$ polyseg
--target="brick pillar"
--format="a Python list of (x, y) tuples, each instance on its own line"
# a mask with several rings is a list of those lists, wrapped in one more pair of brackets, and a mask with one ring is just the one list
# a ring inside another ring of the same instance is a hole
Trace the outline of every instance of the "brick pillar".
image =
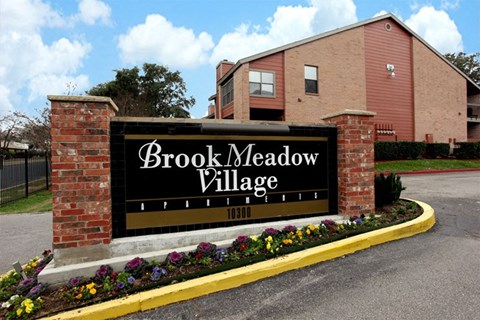
[(110, 120), (118, 109), (110, 98), (86, 96), (48, 96), (52, 107), (51, 128), (53, 215), (53, 246), (55, 253), (55, 264), (60, 265), (86, 261), (104, 257), (109, 254), (106, 246), (110, 243), (112, 236), (110, 171)]
[(323, 118), (327, 123), (331, 123), (337, 125), (338, 157), (338, 198), (339, 214), (346, 216), (350, 216), (364, 214), (366, 215), (374, 211), (375, 207), (374, 180), (374, 126), (373, 116), (377, 113), (372, 112), (355, 110), (346, 110), (342, 112), (328, 115)]

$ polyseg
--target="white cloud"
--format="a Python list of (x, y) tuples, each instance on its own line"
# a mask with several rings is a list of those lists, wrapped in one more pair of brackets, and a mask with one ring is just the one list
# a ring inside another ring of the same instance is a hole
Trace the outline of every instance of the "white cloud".
[(312, 29), (311, 22), (317, 9), (313, 7), (291, 6), (285, 6), (287, 7), (279, 6), (271, 19), (266, 20), (270, 23), (268, 36), (276, 42), (288, 43), (289, 42), (307, 37), (314, 33)]
[(418, 0), (413, 0), (415, 1), (411, 1), (409, 6), (411, 11), (415, 11), (420, 7), (420, 3), (419, 5)]
[(214, 45), (211, 36), (207, 33), (203, 32), (196, 36), (192, 30), (184, 27), (176, 27), (169, 21), (162, 16), (157, 14), (147, 15), (145, 23), (137, 25), (132, 28), (125, 34), (119, 36), (118, 46), (121, 52), (121, 57), (123, 61), (134, 64), (149, 61), (176, 67), (195, 67), (207, 61), (209, 52)]
[(56, 27), (65, 25), (65, 22), (57, 12), (53, 11), (49, 4), (44, 3), (40, 0), (18, 0), (16, 1), (2, 1), (0, 8), (0, 30), (2, 30), (2, 34), (13, 30), (18, 33), (25, 34), (37, 32), (42, 27)]
[(412, 15), (405, 22), (410, 28), (441, 53), (458, 52), (463, 51), (462, 37), (455, 23), (444, 10), (437, 10), (431, 6), (424, 6), (416, 13)]
[(88, 76), (77, 74), (88, 54), (92, 48), (90, 44), (82, 40), (72, 40), (65, 38), (58, 39), (49, 44), (45, 42), (41, 35), (43, 28), (68, 27), (67, 21), (72, 21), (72, 17), (63, 17), (42, 0), (20, 0), (18, 1), (2, 1), (0, 8), (0, 30), (3, 30), (0, 34), (0, 113), (14, 109), (26, 111), (29, 103), (36, 99), (46, 98), (46, 94), (61, 93), (59, 89), (59, 82), (65, 90), (66, 81), (78, 82), (79, 89), (88, 84)]
[(14, 108), (8, 97), (10, 93), (8, 87), (2, 84), (0, 84), (0, 117), (14, 110)]
[(81, 21), (88, 25), (94, 25), (99, 21), (104, 24), (107, 25), (111, 24), (111, 8), (106, 4), (102, 1), (98, 0), (81, 0), (78, 7), (79, 8), (79, 12), (76, 18)]
[(248, 24), (242, 24), (230, 33), (224, 34), (215, 48), (210, 58), (210, 63), (213, 65), (217, 64), (220, 60), (226, 59), (233, 61), (249, 56), (256, 53), (261, 52), (282, 44), (285, 42), (278, 41), (267, 34), (263, 34), (250, 27)]
[(215, 65), (224, 58), (233, 61), (288, 43), (313, 35), (311, 23), (315, 14), (316, 9), (312, 7), (292, 6), (282, 6), (277, 8), (273, 16), (267, 19), (269, 25), (266, 32), (261, 32), (258, 26), (251, 26), (247, 24), (243, 24), (239, 26), (232, 32), (224, 34), (215, 48), (210, 59), (210, 63)]
[(353, 0), (311, 0), (311, 3), (317, 10), (313, 23), (314, 32), (319, 33), (331, 30), (354, 23), (358, 21), (356, 14), (356, 7)]
[(457, 9), (459, 7), (460, 3), (460, 1), (458, 0), (442, 0), (441, 3), (441, 8), (445, 10)]
[[(31, 102), (39, 98), (45, 97), (49, 94), (53, 95), (70, 94), (78, 94), (78, 92), (83, 92), (89, 88), (90, 86), (88, 78), (86, 75), (72, 76), (65, 75), (47, 74), (40, 74), (33, 78), (29, 82), (30, 93), (27, 101)], [(67, 90), (67, 85), (71, 83), (75, 85), (75, 91), (70, 93), (66, 92)]]
[(377, 17), (387, 14), (388, 12), (384, 10), (382, 10), (373, 15), (373, 17)]
[(352, 0), (310, 0), (310, 6), (278, 6), (272, 17), (267, 19), (268, 25), (263, 31), (260, 27), (247, 24), (243, 24), (239, 26), (232, 32), (224, 34), (213, 51), (210, 61), (211, 64), (215, 65), (224, 58), (233, 61), (292, 42), (317, 34), (353, 23), (357, 21), (356, 12), (356, 8)]

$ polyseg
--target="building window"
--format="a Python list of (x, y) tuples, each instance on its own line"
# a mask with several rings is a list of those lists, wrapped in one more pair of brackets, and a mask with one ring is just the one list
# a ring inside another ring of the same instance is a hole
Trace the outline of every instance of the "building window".
[(233, 79), (230, 80), (230, 81), (225, 84), (222, 88), (222, 106), (225, 106), (233, 101), (234, 97)]
[(317, 74), (318, 68), (314, 66), (306, 66), (304, 67), (305, 73), (305, 92), (308, 93), (312, 93), (317, 94), (318, 92), (318, 79)]
[(274, 96), (274, 72), (253, 71), (249, 71), (249, 77), (250, 95), (269, 96)]

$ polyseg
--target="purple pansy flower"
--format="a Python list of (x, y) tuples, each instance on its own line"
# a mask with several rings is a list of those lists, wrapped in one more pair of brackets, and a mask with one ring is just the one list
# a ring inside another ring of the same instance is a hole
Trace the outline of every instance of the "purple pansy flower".
[(152, 282), (153, 281), (156, 281), (160, 279), (161, 277), (165, 277), (168, 273), (167, 270), (164, 269), (157, 266), (152, 269), (153, 273), (151, 277)]

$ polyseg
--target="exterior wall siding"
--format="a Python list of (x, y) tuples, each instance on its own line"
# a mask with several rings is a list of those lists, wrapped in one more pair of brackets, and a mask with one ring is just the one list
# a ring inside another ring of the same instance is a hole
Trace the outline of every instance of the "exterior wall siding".
[(281, 110), (284, 109), (285, 102), (284, 77), (284, 54), (283, 51), (254, 61), (250, 62), (250, 70), (269, 71), (274, 72), (275, 76), (274, 93), (274, 97), (266, 97), (250, 96), (250, 108), (271, 109), (277, 109)]
[(466, 82), (464, 78), (444, 61), (436, 56), (432, 51), (414, 37), (413, 42), (413, 53), (414, 83), (415, 89), (414, 93), (415, 109), (415, 141), (424, 141), (426, 134), (433, 134), (433, 142), (449, 142), (449, 138), (454, 138), (458, 141), (467, 141), (467, 128), (466, 107), (467, 101)]
[[(411, 35), (391, 19), (388, 19), (365, 25), (365, 61), (367, 109), (377, 113), (374, 120), (378, 124), (387, 124), (392, 126), (395, 131), (399, 141), (414, 141), (413, 92), (411, 54)], [(395, 68), (395, 78), (390, 78), (386, 68), (386, 64), (393, 64)], [(391, 28), (387, 31), (387, 22)]]
[[(322, 117), (327, 114), (347, 109), (366, 110), (364, 36), (363, 28), (356, 28), (297, 47), (285, 50), (285, 120), (295, 122), (322, 122)], [(304, 80), (304, 65), (318, 66), (318, 94), (306, 94)]]
[(249, 97), (249, 64), (247, 63), (237, 69), (234, 75), (234, 103), (235, 107), (234, 112), (234, 119), (239, 120), (249, 120), (250, 116)]
[[(349, 109), (371, 111), (377, 113), (373, 120), (380, 128), (384, 127), (393, 129), (396, 135), (394, 139), (389, 135), (387, 140), (425, 141), (428, 134), (434, 142), (467, 141), (467, 119), (466, 115), (467, 91), (467, 84), (464, 78), (427, 46), (412, 35), (393, 19), (388, 18), (327, 36), (241, 65), (234, 72), (234, 102), (221, 110), (221, 117), (242, 120), (250, 120), (250, 109), (284, 110), (283, 120), (288, 122), (321, 123), (325, 115)], [(248, 70), (275, 71), (275, 98), (249, 97)], [(304, 65), (316, 66), (318, 70), (318, 94), (305, 94)], [(390, 78), (386, 69), (386, 64), (393, 64), (395, 68), (395, 78)], [(480, 96), (470, 92), (469, 103), (478, 103)], [(386, 22), (392, 27), (386, 31)], [(472, 137), (473, 130), (468, 136)], [(218, 94), (217, 101), (221, 100)]]

